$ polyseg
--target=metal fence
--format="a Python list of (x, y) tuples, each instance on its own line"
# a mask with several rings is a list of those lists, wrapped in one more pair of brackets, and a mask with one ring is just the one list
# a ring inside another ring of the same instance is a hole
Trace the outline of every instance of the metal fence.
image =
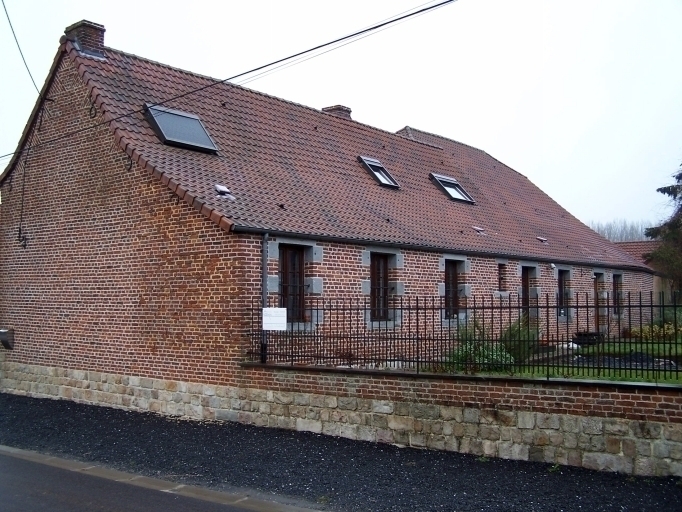
[[(336, 299), (306, 298), (303, 321), (286, 323), (286, 330), (262, 331), (262, 303), (254, 303), (250, 309), (251, 339), (248, 356), (251, 361), (277, 365), (300, 365), (458, 375), (479, 374), (557, 378), (603, 379), (682, 383), (682, 310), (674, 296), (671, 304), (658, 304), (653, 295), (620, 295), (614, 298), (605, 293), (595, 299), (593, 294), (578, 294), (560, 299), (550, 295), (524, 300), (520, 297), (490, 298), (470, 297), (461, 299), (455, 307), (442, 298), (402, 297), (390, 298), (387, 311), (375, 312), (369, 299)], [(273, 297), (268, 307), (279, 307), (278, 297)]]

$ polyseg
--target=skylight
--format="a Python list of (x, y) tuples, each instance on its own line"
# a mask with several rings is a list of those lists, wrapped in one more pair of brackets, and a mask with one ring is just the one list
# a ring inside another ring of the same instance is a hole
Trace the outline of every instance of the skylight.
[(430, 178), (434, 180), (441, 189), (453, 200), (471, 203), (475, 203), (473, 199), (455, 179), (445, 176), (431, 173)]
[(379, 184), (386, 187), (395, 188), (400, 188), (398, 183), (378, 160), (367, 157), (359, 156), (358, 159)]
[(152, 127), (159, 138), (164, 144), (216, 154), (217, 148), (198, 116), (184, 112), (154, 105), (146, 104), (145, 109), (146, 116)]

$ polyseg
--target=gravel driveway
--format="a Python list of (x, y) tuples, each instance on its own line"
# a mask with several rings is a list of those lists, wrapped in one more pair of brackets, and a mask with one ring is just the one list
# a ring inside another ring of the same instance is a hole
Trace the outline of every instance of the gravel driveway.
[(482, 458), (463, 454), (412, 449), (354, 441), (313, 434), (228, 423), (185, 421), (148, 413), (138, 413), (65, 401), (31, 398), (0, 393), (0, 444), (106, 465), (113, 468), (220, 490), (250, 489), (310, 501), (320, 509), (342, 511), (613, 511), (682, 511), (682, 482), (676, 478), (641, 478), (545, 464)]

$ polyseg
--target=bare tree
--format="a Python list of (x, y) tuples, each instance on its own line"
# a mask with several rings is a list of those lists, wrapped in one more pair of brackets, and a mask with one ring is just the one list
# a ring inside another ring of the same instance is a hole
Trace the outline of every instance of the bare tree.
[(645, 230), (652, 227), (653, 223), (646, 221), (628, 221), (624, 219), (617, 219), (607, 222), (589, 222), (590, 228), (613, 242), (638, 241), (647, 240), (645, 234)]

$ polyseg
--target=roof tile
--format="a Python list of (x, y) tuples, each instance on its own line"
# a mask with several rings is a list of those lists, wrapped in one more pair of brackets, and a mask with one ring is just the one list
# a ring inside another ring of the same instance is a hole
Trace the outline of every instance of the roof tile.
[[(119, 144), (130, 144), (140, 156), (137, 160), (179, 196), (226, 229), (256, 229), (318, 237), (400, 245), (447, 251), (502, 255), (523, 258), (628, 267), (646, 268), (642, 263), (586, 227), (523, 176), (479, 149), (408, 127), (395, 134), (243, 88), (106, 48), (106, 59), (89, 58), (65, 46), (109, 120), (177, 95), (186, 95), (163, 105), (198, 115), (219, 148), (218, 156), (164, 145), (158, 139), (141, 112), (110, 122)], [(473, 204), (452, 201), (429, 180), (430, 172), (455, 177), (477, 203)], [(380, 160), (402, 187), (398, 189), (381, 188), (356, 159), (360, 154)], [(236, 198), (233, 202), (216, 198), (214, 183), (225, 184)], [(474, 232), (470, 226), (483, 226), (487, 237)], [(539, 242), (537, 237), (547, 238), (547, 244)], [(192, 94), (198, 87), (208, 87)]]

